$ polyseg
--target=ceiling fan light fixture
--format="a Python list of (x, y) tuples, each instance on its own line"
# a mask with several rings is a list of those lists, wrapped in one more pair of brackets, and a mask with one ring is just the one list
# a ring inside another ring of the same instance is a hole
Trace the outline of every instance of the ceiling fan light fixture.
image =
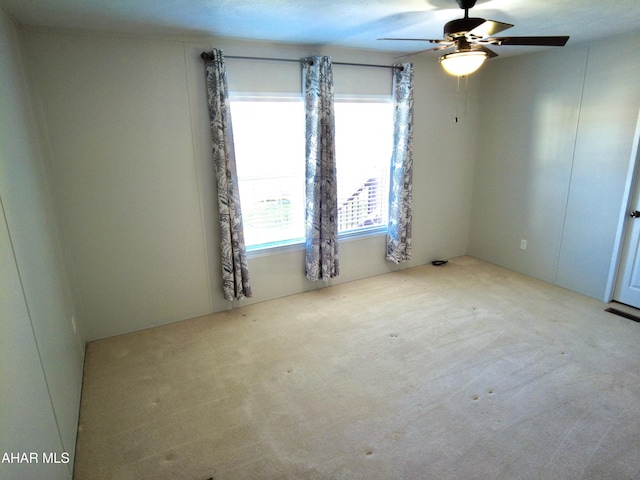
[(488, 54), (484, 51), (459, 51), (446, 54), (439, 58), (439, 62), (447, 73), (456, 76), (464, 76), (472, 74), (479, 69), (488, 57)]

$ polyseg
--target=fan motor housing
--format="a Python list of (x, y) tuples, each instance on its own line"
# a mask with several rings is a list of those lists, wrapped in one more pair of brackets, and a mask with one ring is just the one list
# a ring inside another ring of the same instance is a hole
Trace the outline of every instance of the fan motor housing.
[(477, 0), (456, 0), (458, 4), (461, 9), (470, 9), (475, 5), (476, 1)]
[(444, 37), (448, 39), (454, 39), (465, 36), (469, 32), (480, 25), (485, 22), (486, 19), (469, 17), (453, 20), (445, 24), (444, 29)]

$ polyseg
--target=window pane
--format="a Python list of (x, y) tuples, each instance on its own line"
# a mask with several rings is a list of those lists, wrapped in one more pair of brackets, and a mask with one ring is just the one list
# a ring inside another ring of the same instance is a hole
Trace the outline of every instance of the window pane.
[(304, 114), (302, 101), (231, 101), (234, 140), (246, 245), (248, 247), (265, 244), (284, 242), (304, 238)]
[(387, 221), (388, 186), (392, 141), (392, 102), (371, 103), (367, 102), (335, 102), (336, 130), (336, 150), (338, 185), (338, 210), (339, 232), (345, 232), (364, 228), (385, 226)]

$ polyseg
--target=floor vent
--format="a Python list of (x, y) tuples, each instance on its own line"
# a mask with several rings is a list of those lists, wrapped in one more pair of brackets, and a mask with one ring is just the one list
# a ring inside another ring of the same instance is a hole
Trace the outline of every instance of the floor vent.
[(634, 321), (640, 323), (640, 317), (621, 310), (619, 310), (615, 308), (606, 308), (605, 311)]

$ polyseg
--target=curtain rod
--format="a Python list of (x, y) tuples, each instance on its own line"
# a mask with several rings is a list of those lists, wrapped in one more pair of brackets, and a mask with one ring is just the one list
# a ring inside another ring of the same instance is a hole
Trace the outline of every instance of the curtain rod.
[[(299, 63), (302, 61), (298, 59), (273, 58), (271, 57), (263, 57), (243, 56), (225, 55), (224, 58), (253, 60), (272, 61), (292, 62)], [(333, 65), (355, 66), (366, 67), (380, 68), (401, 69), (401, 71), (404, 67), (400, 66), (387, 65), (371, 64), (353, 63), (345, 62), (332, 62)], [(201, 57), (203, 59), (211, 59), (209, 52), (202, 52)]]

